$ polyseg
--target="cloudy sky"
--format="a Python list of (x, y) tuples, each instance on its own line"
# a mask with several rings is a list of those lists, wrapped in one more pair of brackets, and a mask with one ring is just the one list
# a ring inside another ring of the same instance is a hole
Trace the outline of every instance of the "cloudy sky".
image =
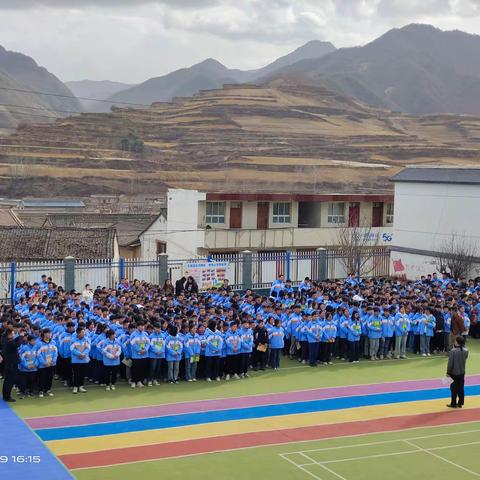
[(312, 39), (329, 40), (338, 47), (358, 45), (367, 43), (391, 28), (414, 22), (431, 24), (446, 30), (458, 29), (480, 35), (480, 0), (0, 0), (0, 12), (1, 24), (0, 45), (29, 55), (63, 80), (94, 79), (108, 79), (129, 82), (139, 82), (200, 61), (208, 57), (215, 58), (229, 67), (246, 69), (260, 67)]

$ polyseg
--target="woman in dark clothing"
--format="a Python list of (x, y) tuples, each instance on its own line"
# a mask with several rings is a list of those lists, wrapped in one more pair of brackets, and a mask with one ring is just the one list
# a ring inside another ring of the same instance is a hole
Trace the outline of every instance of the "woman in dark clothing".
[(186, 279), (185, 277), (181, 277), (180, 279), (176, 281), (175, 286), (175, 296), (178, 296), (184, 293), (185, 289), (185, 285)]
[(446, 406), (450, 408), (462, 408), (464, 404), (464, 381), (466, 366), (466, 361), (468, 357), (468, 350), (464, 346), (465, 341), (462, 335), (458, 335), (455, 340), (454, 348), (449, 353), (448, 357), (447, 374), (453, 381), (450, 386), (451, 392), (451, 403)]
[(198, 294), (199, 288), (198, 290), (198, 285), (197, 283), (191, 275), (187, 279), (184, 289), (185, 289), (185, 293), (190, 294), (188, 295), (194, 294)]
[(174, 288), (170, 279), (166, 279), (164, 283), (163, 290), (163, 292), (165, 296), (172, 295), (174, 294)]

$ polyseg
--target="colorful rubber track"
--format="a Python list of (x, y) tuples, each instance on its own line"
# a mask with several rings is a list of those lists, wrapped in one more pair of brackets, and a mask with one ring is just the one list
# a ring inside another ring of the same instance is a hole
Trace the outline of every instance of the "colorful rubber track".
[(88, 468), (254, 447), (422, 427), (436, 426), (480, 420), (480, 375), (467, 378), (468, 409), (450, 411), (444, 407), (450, 392), (437, 380), (411, 381), (329, 388), (273, 394), (182, 403), (27, 419), (28, 424), (69, 469)]

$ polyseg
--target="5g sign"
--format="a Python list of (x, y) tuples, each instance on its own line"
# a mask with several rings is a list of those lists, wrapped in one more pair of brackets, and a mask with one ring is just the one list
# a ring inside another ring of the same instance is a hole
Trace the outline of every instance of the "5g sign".
[(393, 237), (392, 238), (392, 234), (387, 233), (383, 233), (382, 238), (383, 241), (386, 242), (391, 242)]

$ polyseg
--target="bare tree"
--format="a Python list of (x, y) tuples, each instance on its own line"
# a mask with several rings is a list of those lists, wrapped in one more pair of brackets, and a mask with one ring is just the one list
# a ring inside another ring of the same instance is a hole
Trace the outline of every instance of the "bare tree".
[(461, 236), (457, 234), (452, 233), (452, 235), (443, 241), (438, 250), (439, 253), (435, 263), (437, 270), (443, 273), (449, 273), (453, 278), (457, 279), (468, 275), (471, 269), (476, 260), (477, 252), (476, 245), (465, 236)]
[(375, 258), (376, 247), (379, 245), (380, 233), (376, 231), (370, 226), (359, 226), (353, 227), (345, 226), (338, 229), (337, 240), (339, 259), (348, 274), (355, 273), (359, 276), (365, 276), (371, 274), (375, 269)]

